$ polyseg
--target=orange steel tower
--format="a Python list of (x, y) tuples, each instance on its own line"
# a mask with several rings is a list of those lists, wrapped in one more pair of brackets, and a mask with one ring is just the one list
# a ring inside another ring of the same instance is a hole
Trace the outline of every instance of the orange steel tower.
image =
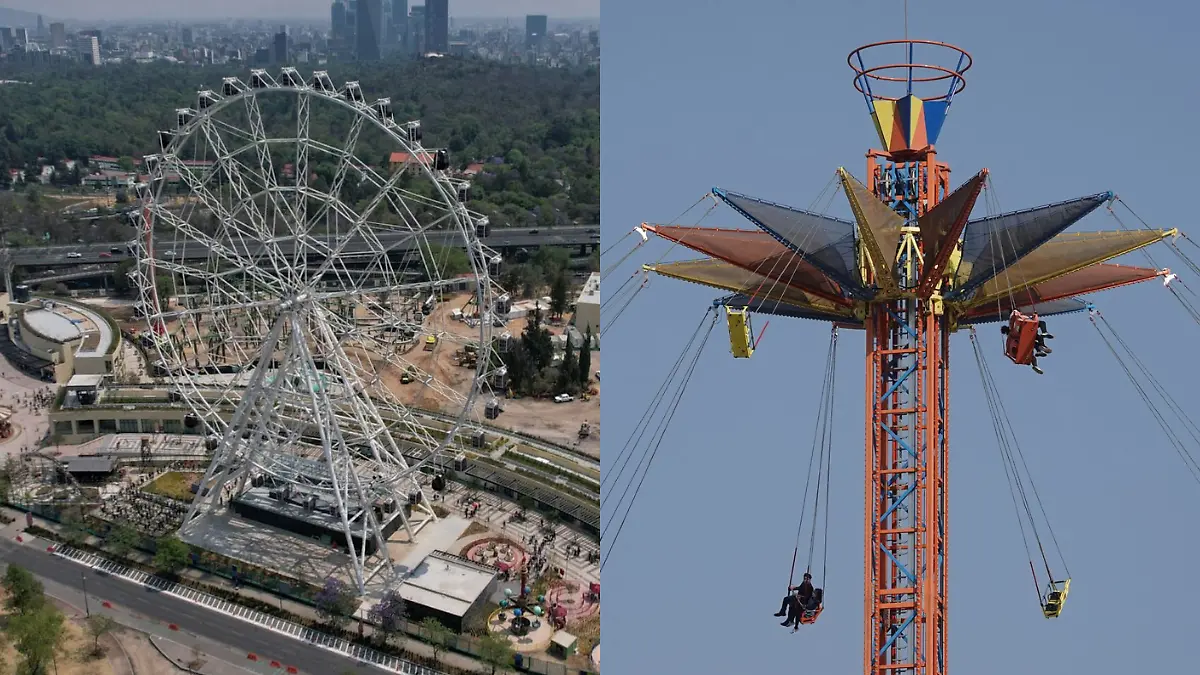
[[(984, 169), (951, 192), (949, 165), (938, 161), (935, 144), (954, 96), (963, 90), (971, 56), (946, 43), (904, 39), (870, 44), (849, 54), (856, 89), (864, 96), (882, 147), (868, 152), (865, 183), (840, 168), (836, 173), (854, 216), (853, 222), (715, 188), (710, 193), (756, 225), (756, 231), (645, 224), (642, 229), (705, 254), (708, 258), (644, 266), (647, 271), (732, 292), (714, 303), (728, 309), (733, 335), (749, 335), (747, 313), (813, 319), (866, 331), (866, 375), (864, 672), (868, 675), (943, 675), (947, 672), (948, 584), (949, 336), (960, 327), (1009, 320), (1014, 310), (1034, 318), (1080, 311), (1089, 306), (1077, 296), (1155, 278), (1166, 272), (1104, 262), (1174, 235), (1174, 229), (1067, 233), (1063, 231), (1115, 197), (1108, 191), (1040, 207), (969, 220), (989, 175)], [(868, 58), (886, 53), (905, 54), (902, 59), (868, 67)], [(755, 351), (744, 339), (733, 348), (735, 356), (748, 357)]]
[[(939, 241), (957, 242), (987, 174), (984, 170), (947, 200), (950, 168), (938, 160), (934, 144), (954, 95), (966, 85), (962, 75), (971, 66), (969, 54), (952, 46), (906, 40), (871, 44), (853, 51), (847, 60), (856, 73), (854, 84), (866, 99), (882, 148), (868, 152), (866, 173), (871, 194), (844, 171), (838, 171), (860, 229), (859, 255), (863, 278), (880, 289), (865, 308), (866, 354), (866, 447), (864, 665), (870, 675), (908, 672), (932, 675), (946, 672), (947, 608), (947, 507), (949, 347), (950, 327), (938, 283), (955, 246), (937, 247)], [(956, 55), (956, 67), (916, 66), (912, 55), (917, 44), (925, 44)], [(905, 49), (906, 60), (867, 68), (866, 56), (888, 47)], [(913, 87), (945, 82), (945, 91), (923, 99), (914, 95)], [(897, 82), (905, 84), (902, 96), (888, 95)]]

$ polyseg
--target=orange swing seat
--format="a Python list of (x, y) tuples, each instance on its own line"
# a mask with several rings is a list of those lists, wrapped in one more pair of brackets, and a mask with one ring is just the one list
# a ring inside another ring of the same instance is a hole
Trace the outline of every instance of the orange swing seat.
[(1014, 311), (1010, 317), (1005, 346), (1005, 355), (1017, 365), (1031, 365), (1034, 357), (1039, 323), (1038, 314), (1027, 315)]

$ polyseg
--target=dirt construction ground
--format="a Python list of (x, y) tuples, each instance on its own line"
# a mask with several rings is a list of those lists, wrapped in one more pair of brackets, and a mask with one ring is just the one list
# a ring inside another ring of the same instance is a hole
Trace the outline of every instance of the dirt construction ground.
[[(588, 402), (580, 400), (559, 404), (547, 399), (521, 399), (504, 401), (502, 415), (490, 423), (573, 448), (599, 458), (600, 396), (593, 396)], [(418, 344), (402, 358), (439, 382), (464, 393), (469, 386), (475, 369), (458, 366), (453, 353), (464, 344), (478, 340), (478, 329), (451, 318), (452, 310), (463, 307), (467, 295), (451, 297), (437, 307), (426, 323), (426, 327), (443, 335), (434, 351), (425, 351), (422, 347), (426, 334), (418, 334)], [(403, 368), (380, 361), (375, 361), (383, 384), (405, 404), (450, 413), (458, 412), (442, 395), (419, 382), (400, 384)], [(506, 331), (517, 337), (526, 327), (526, 318), (511, 320), (503, 329), (494, 329), (495, 336)], [(580, 425), (585, 422), (591, 426), (591, 436), (582, 442), (578, 437)], [(594, 373), (599, 370), (600, 352), (593, 351), (590, 370)], [(566, 326), (547, 325), (552, 334), (561, 334)]]
[[(527, 398), (503, 401), (503, 415), (490, 423), (570, 447), (594, 457), (599, 457), (600, 397), (595, 395), (588, 401), (580, 400), (559, 404), (547, 399)], [(452, 318), (453, 309), (463, 308), (468, 295), (459, 294), (445, 299), (425, 321), (426, 331), (418, 334), (413, 349), (399, 355), (399, 361), (411, 364), (434, 379), (442, 387), (449, 387), (461, 393), (466, 391), (476, 370), (458, 365), (455, 355), (465, 344), (478, 341), (479, 330)], [(418, 381), (406, 385), (400, 382), (405, 367), (359, 352), (359, 357), (374, 364), (383, 385), (404, 404), (453, 414), (461, 411), (443, 393)], [(145, 330), (144, 322), (132, 317), (132, 307), (108, 303), (104, 306), (124, 329)], [(493, 336), (508, 332), (518, 337), (527, 325), (525, 317), (511, 320), (504, 328), (493, 328)], [(431, 332), (442, 336), (433, 351), (424, 351), (424, 341)], [(600, 352), (592, 351), (590, 369), (593, 375), (599, 370)], [(581, 441), (578, 437), (580, 426), (586, 422), (592, 427), (590, 437)], [(566, 324), (546, 324), (552, 334), (562, 334)], [(598, 388), (600, 384), (593, 379), (592, 386)], [(476, 409), (482, 414), (482, 404)]]

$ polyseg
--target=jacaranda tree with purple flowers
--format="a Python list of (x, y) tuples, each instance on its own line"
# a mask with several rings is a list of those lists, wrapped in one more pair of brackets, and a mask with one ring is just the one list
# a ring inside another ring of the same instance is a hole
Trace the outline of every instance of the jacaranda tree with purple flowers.
[(406, 616), (407, 610), (405, 602), (395, 590), (390, 590), (381, 598), (380, 602), (371, 607), (368, 611), (368, 619), (377, 626), (377, 631), (383, 638), (384, 643), (391, 636), (399, 632), (403, 621)]
[(314, 599), (318, 615), (325, 623), (336, 628), (344, 626), (354, 614), (359, 604), (357, 594), (354, 589), (337, 578), (330, 577), (325, 580), (323, 588), (317, 594)]

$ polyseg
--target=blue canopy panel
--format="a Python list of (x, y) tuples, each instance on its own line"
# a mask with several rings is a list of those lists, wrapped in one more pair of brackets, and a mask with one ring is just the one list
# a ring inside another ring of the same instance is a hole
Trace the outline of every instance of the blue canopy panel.
[(874, 293), (864, 286), (857, 266), (855, 227), (850, 221), (801, 210), (713, 187), (714, 194), (760, 228), (774, 237), (836, 282), (852, 297), (867, 299)]
[(962, 255), (958, 268), (954, 290), (946, 298), (957, 300), (967, 298), (977, 288), (1087, 215), (1114, 196), (1110, 191), (1072, 200), (970, 221), (966, 225), (962, 241)]
[[(1079, 312), (1087, 309), (1089, 303), (1074, 297), (1055, 300), (1034, 305), (1021, 306), (1017, 309), (1024, 314), (1036, 314), (1041, 317)], [(1007, 307), (998, 307), (994, 305), (989, 308), (981, 308), (960, 319), (959, 323), (963, 325), (1007, 322), (1011, 314), (1011, 310)]]
[(752, 313), (805, 319), (833, 323), (849, 327), (862, 328), (862, 321), (856, 318), (840, 314), (823, 312), (809, 308), (804, 308), (767, 298), (753, 298), (744, 294), (734, 294), (714, 300), (714, 306), (728, 306), (738, 308), (745, 308)]

